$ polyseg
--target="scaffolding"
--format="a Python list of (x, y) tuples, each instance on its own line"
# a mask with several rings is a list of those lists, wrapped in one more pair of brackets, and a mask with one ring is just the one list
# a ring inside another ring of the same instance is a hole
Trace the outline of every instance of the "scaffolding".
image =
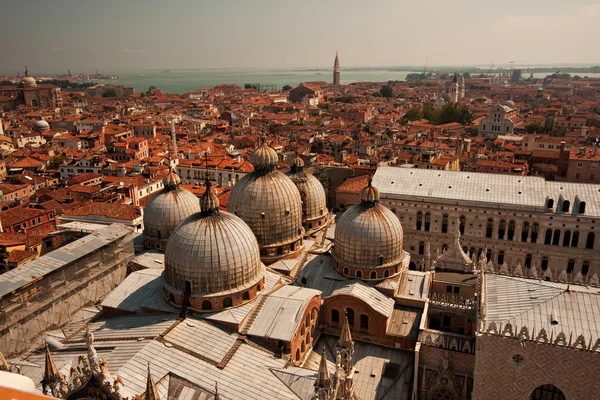
[[(114, 235), (113, 240), (106, 240), (106, 244), (98, 248), (89, 248), (90, 252), (85, 252), (86, 241), (76, 247), (75, 251), (83, 253), (79, 258), (65, 263), (47, 274), (39, 277), (26, 284), (0, 298), (0, 349), (5, 355), (12, 357), (35, 347), (35, 339), (47, 330), (60, 328), (69, 322), (73, 314), (81, 308), (94, 303), (105, 295), (125, 278), (127, 263), (134, 258), (134, 251), (131, 231), (124, 235)], [(53, 252), (37, 260), (44, 264), (44, 257), (54, 257), (54, 261), (48, 258), (48, 262), (55, 261), (61, 254), (54, 255)], [(54, 251), (68, 254), (69, 250), (62, 248)], [(27, 271), (27, 263), (22, 270)], [(78, 241), (69, 246), (76, 245)]]

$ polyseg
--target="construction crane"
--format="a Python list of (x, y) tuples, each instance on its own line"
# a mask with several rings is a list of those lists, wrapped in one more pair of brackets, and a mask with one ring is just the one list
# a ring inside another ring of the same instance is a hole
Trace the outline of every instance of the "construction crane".
[(423, 69), (423, 74), (425, 75), (428, 62), (428, 58), (426, 58), (426, 62)]
[(512, 77), (513, 70), (514, 64), (517, 61), (509, 61), (510, 66), (511, 64), (510, 73), (510, 77)]
[(549, 76), (547, 76), (544, 78), (542, 87), (545, 88), (549, 86), (551, 82), (555, 79), (560, 72), (560, 70), (557, 70), (555, 73)]

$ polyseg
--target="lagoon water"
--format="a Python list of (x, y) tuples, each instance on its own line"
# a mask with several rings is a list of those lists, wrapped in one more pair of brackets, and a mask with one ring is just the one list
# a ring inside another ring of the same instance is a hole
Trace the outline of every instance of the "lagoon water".
[[(275, 85), (277, 89), (281, 89), (284, 85), (296, 86), (302, 82), (319, 81), (332, 82), (332, 69), (296, 70), (211, 69), (191, 69), (189, 70), (174, 70), (168, 71), (153, 70), (125, 73), (113, 73), (113, 75), (120, 75), (124, 78), (112, 81), (102, 80), (97, 80), (98, 83), (111, 83), (135, 88), (136, 92), (145, 91), (150, 87), (154, 86), (167, 93), (184, 93), (190, 91), (195, 91), (199, 88), (211, 88), (220, 84), (235, 84), (242, 87), (247, 84)], [(362, 81), (385, 82), (392, 80), (405, 80), (407, 74), (415, 71), (393, 71), (385, 69), (355, 69), (355, 70), (341, 70), (341, 84), (347, 84)]]
[[(235, 84), (242, 87), (246, 84), (274, 85), (279, 90), (285, 85), (296, 86), (302, 82), (319, 81), (332, 82), (332, 69), (318, 69), (263, 70), (257, 69), (188, 69), (164, 71), (158, 70), (143, 70), (138, 72), (118, 73), (108, 73), (123, 76), (123, 79), (115, 80), (95, 80), (99, 83), (111, 83), (135, 88), (137, 92), (146, 91), (149, 87), (154, 86), (167, 93), (177, 93), (181, 94), (201, 88), (211, 88), (220, 84)], [(341, 69), (341, 84), (347, 84), (364, 81), (379, 82), (386, 82), (390, 80), (405, 80), (407, 74), (418, 71), (406, 71), (383, 68), (356, 68), (354, 69)], [(583, 73), (578, 75), (600, 78), (600, 73)], [(543, 78), (551, 73), (534, 73), (534, 78)], [(524, 74), (524, 79), (529, 76)]]

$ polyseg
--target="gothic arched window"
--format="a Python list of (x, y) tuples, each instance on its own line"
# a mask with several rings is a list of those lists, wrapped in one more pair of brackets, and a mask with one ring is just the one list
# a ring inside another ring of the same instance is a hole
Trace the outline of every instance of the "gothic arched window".
[(595, 235), (593, 232), (589, 232), (587, 236), (586, 245), (586, 249), (594, 249)]

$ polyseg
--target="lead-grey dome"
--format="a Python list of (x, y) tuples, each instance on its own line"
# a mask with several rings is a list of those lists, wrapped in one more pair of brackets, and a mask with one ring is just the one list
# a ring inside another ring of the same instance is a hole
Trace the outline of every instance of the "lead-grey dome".
[(200, 211), (200, 203), (198, 197), (186, 190), (179, 187), (179, 178), (174, 172), (170, 172), (163, 180), (164, 188), (149, 200), (144, 210), (144, 243), (147, 248), (156, 248), (163, 251), (173, 230), (183, 221), (191, 215)]
[(260, 166), (254, 165), (255, 169), (252, 173), (244, 176), (233, 188), (228, 203), (228, 211), (240, 217), (252, 229), (261, 249), (261, 257), (264, 262), (270, 262), (301, 249), (303, 232), (302, 223), (302, 208), (300, 194), (292, 180), (275, 168), (277, 161), (272, 159), (272, 153), (277, 156), (272, 148), (270, 152), (267, 145), (263, 143), (255, 152), (261, 153), (253, 156), (253, 161), (260, 160)]
[(50, 129), (50, 126), (48, 122), (44, 120), (38, 120), (34, 125), (34, 129), (37, 131), (47, 130)]
[(292, 164), (290, 177), (300, 193), (302, 204), (302, 214), (303, 226), (307, 233), (311, 233), (325, 226), (327, 219), (326, 195), (323, 187), (320, 181), (310, 173), (303, 170), (304, 164), (301, 158), (297, 157)]
[[(403, 248), (403, 231), (400, 221), (393, 212), (379, 203), (379, 191), (371, 185), (371, 181), (369, 178), (369, 185), (361, 191), (361, 203), (351, 207), (340, 217), (336, 225), (335, 232), (334, 246), (332, 254), (340, 270), (347, 266), (350, 270), (375, 268), (384, 270), (389, 267), (395, 267), (402, 263), (405, 254)], [(377, 278), (390, 276), (399, 271), (393, 270), (386, 275), (380, 274)], [(365, 273), (361, 271), (361, 277), (370, 278)], [(346, 275), (358, 276), (349, 271)]]
[(186, 289), (186, 280), (191, 287), (191, 297), (200, 297), (225, 295), (230, 296), (241, 291), (247, 291), (263, 280), (264, 267), (260, 260), (258, 243), (250, 228), (238, 217), (230, 213), (218, 211), (218, 200), (209, 186), (202, 200), (203, 210), (189, 217), (174, 230), (168, 242), (165, 254), (165, 282), (167, 290), (184, 293)]
[(517, 107), (516, 106), (514, 102), (514, 101), (509, 99), (504, 102), (504, 105), (513, 109)]

